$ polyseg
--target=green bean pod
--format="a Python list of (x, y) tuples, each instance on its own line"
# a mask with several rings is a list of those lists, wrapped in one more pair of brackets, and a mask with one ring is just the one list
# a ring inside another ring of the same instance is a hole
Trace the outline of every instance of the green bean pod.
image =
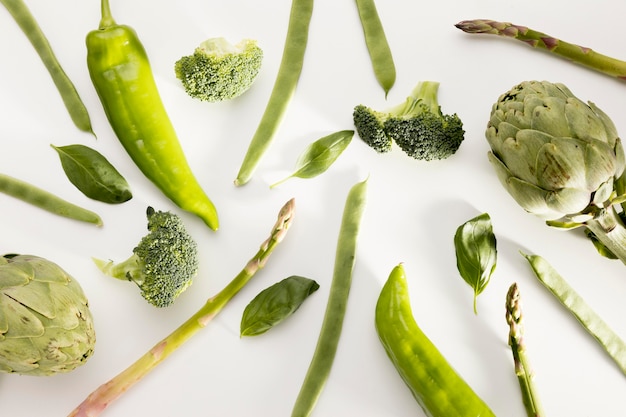
[(4, 174), (0, 174), (0, 192), (13, 197), (57, 215), (75, 220), (91, 223), (101, 227), (103, 223), (99, 215), (85, 208), (80, 207), (53, 194), (31, 184)]
[(91, 122), (88, 112), (73, 83), (59, 62), (46, 36), (43, 32), (39, 24), (24, 1), (22, 0), (0, 0), (31, 43), (50, 75), (74, 124), (81, 130), (93, 134)]
[(102, 0), (102, 18), (98, 29), (89, 32), (86, 38), (87, 50), (87, 64), (92, 81), (111, 126), (126, 151), (143, 174), (149, 179), (169, 198), (182, 209), (198, 215), (213, 231), (218, 229), (218, 217), (215, 207), (200, 185), (189, 166), (181, 145), (158, 92), (147, 54), (134, 29), (126, 25), (118, 25), (111, 16), (108, 0)]
[(403, 265), (399, 264), (392, 271), (382, 289), (377, 302), (375, 312), (375, 327), (382, 344), (393, 364), (427, 416), (432, 417), (496, 417), (487, 405), (453, 368), (442, 354), (417, 325), (411, 309), (408, 286)]
[(356, 3), (362, 25), (364, 35), (376, 79), (385, 92), (385, 97), (387, 97), (388, 93), (395, 83), (396, 79), (396, 70), (394, 61), (388, 41), (374, 0), (356, 0)]
[(322, 324), (315, 349), (308, 369), (292, 410), (291, 417), (306, 417), (310, 416), (325, 386), (331, 371), (337, 351), (347, 307), (352, 281), (353, 271), (355, 264), (359, 231), (367, 200), (367, 179), (354, 185), (350, 190), (346, 199), (337, 244), (332, 280)]
[(288, 106), (292, 100), (303, 68), (305, 53), (308, 41), (308, 34), (313, 10), (314, 0), (293, 0), (292, 3), (283, 53), (276, 78), (264, 112), (249, 145), (235, 180), (234, 185), (241, 186), (247, 184), (252, 177), (257, 166), (269, 148), (285, 116)]

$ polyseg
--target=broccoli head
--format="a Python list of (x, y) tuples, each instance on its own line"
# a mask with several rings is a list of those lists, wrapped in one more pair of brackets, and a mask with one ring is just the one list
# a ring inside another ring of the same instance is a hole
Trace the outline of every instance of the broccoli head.
[(363, 105), (356, 106), (353, 113), (353, 121), (360, 138), (369, 146), (380, 153), (390, 151), (394, 141), (407, 155), (420, 160), (438, 160), (447, 158), (457, 152), (464, 138), (464, 132), (462, 120), (455, 114), (443, 114), (440, 107), (437, 96), (439, 83), (432, 81), (423, 81), (418, 83), (406, 100), (402, 103), (384, 111), (377, 111)]
[(189, 287), (198, 270), (198, 261), (197, 244), (186, 230), (180, 217), (172, 212), (155, 211), (152, 207), (148, 207), (147, 213), (149, 233), (143, 237), (133, 250), (133, 254), (126, 260), (118, 263), (96, 259), (94, 261), (101, 271), (112, 277), (133, 282), (138, 286), (144, 299), (156, 307), (165, 307), (171, 305), (180, 294)]
[(180, 80), (187, 94), (192, 97), (202, 101), (217, 102), (232, 99), (239, 96), (248, 90), (256, 79), (262, 66), (263, 52), (255, 40), (246, 39), (236, 44), (232, 44), (223, 37), (206, 39), (195, 49), (192, 55), (181, 57), (175, 64), (174, 68), (176, 77)]

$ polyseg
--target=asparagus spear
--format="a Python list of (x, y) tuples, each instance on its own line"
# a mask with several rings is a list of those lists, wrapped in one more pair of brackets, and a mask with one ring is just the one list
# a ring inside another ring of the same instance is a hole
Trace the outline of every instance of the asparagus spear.
[(482, 19), (464, 20), (455, 25), (458, 29), (471, 34), (492, 34), (519, 40), (534, 48), (542, 49), (561, 57), (599, 72), (626, 81), (626, 61), (619, 60), (599, 53), (589, 48), (567, 42), (549, 35), (524, 26), (517, 25), (507, 22)]
[(515, 370), (521, 389), (524, 405), (526, 409), (528, 417), (540, 417), (544, 415), (533, 379), (534, 375), (529, 363), (526, 351), (525, 341), (523, 335), (524, 329), (520, 295), (517, 283), (513, 283), (508, 290), (506, 298), (506, 320), (509, 325), (509, 344), (511, 347), (514, 360)]
[(258, 251), (237, 276), (217, 294), (209, 299), (201, 308), (186, 321), (137, 360), (123, 371), (91, 393), (79, 406), (70, 413), (68, 417), (96, 417), (131, 387), (138, 382), (186, 341), (206, 326), (264, 265), (275, 248), (284, 238), (293, 219), (295, 207), (295, 202), (292, 198), (281, 209), (270, 236), (260, 247)]

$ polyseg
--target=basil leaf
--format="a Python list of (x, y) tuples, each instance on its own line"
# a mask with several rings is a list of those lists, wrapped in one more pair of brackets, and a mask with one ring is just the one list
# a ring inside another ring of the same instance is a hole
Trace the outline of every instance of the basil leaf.
[(84, 145), (77, 145), (57, 146), (51, 145), (57, 152), (66, 175), (72, 184), (78, 188), (83, 194), (92, 199), (106, 203), (115, 204), (126, 202), (132, 198), (130, 188), (126, 180), (104, 156), (97, 151)]
[(493, 230), (490, 216), (486, 212), (468, 221), (457, 228), (454, 238), (454, 242), (456, 254), (457, 266), (461, 276), (474, 290), (474, 303), (473, 301), (474, 312), (477, 313), (476, 300), (478, 296), (486, 287), (496, 267), (497, 255), (497, 242)]
[(310, 279), (298, 276), (290, 276), (260, 292), (245, 308), (243, 314), (240, 327), (240, 332), (241, 336), (254, 336), (264, 333), (274, 326), (293, 314), (298, 309), (305, 299), (319, 288), (318, 282)]
[(291, 178), (296, 177), (305, 179), (312, 178), (321, 174), (327, 170), (336, 160), (347, 147), (353, 138), (354, 130), (342, 130), (323, 137), (310, 144), (297, 159), (295, 171), (287, 177), (271, 185), (271, 189)]

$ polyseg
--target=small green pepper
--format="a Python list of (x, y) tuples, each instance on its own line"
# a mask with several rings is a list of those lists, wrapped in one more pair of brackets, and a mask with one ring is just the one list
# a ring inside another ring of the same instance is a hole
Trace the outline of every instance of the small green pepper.
[(169, 198), (182, 209), (198, 215), (213, 231), (218, 229), (218, 219), (215, 207), (203, 190), (192, 172), (157, 89), (147, 54), (134, 29), (126, 25), (117, 25), (111, 14), (108, 0), (101, 0), (101, 20), (98, 29), (89, 32), (86, 38), (87, 52), (87, 62), (90, 76), (112, 128), (129, 155), (140, 170)]
[(407, 282), (403, 265), (399, 264), (392, 271), (379, 296), (375, 311), (375, 322), (376, 330), (387, 354), (427, 416), (432, 417), (495, 417), (495, 415), (485, 403), (453, 368), (441, 353), (418, 326), (412, 313)]

